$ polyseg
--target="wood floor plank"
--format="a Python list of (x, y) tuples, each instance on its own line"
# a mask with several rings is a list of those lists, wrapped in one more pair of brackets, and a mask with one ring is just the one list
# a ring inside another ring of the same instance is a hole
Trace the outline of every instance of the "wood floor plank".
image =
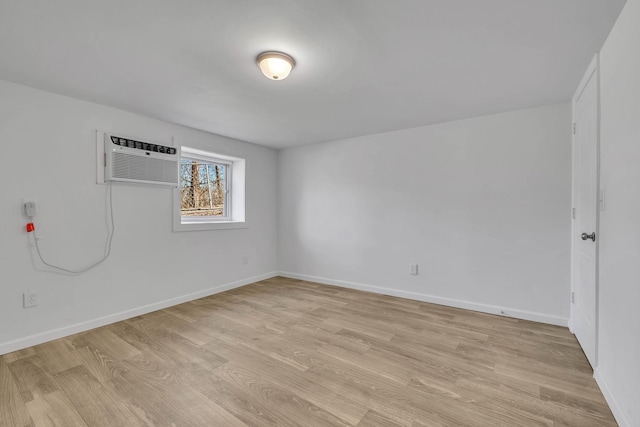
[(369, 410), (365, 415), (357, 426), (360, 427), (401, 427), (402, 425), (375, 411)]
[(59, 389), (55, 381), (47, 371), (42, 368), (44, 364), (38, 355), (31, 356), (19, 359), (13, 362), (8, 365), (19, 388), (24, 401), (27, 402), (55, 391)]
[(2, 356), (0, 356), (0, 427), (67, 426), (337, 426), (407, 427), (444, 426), (613, 426), (617, 425), (594, 379), (593, 373), (574, 336), (565, 328), (299, 280), (277, 277)]
[(387, 341), (393, 338), (397, 334), (392, 330), (393, 328), (380, 322), (371, 322), (366, 319), (361, 318), (357, 316), (353, 316), (327, 308), (321, 308), (313, 311), (312, 315), (321, 317), (324, 323), (342, 328), (343, 329), (349, 329), (378, 339), (387, 340)]
[(74, 367), (81, 366), (81, 361), (76, 358), (74, 349), (69, 340), (65, 338), (62, 339), (49, 342), (34, 347), (36, 354), (40, 355), (40, 360), (42, 361), (47, 372), (52, 375)]
[(463, 394), (473, 398), (487, 411), (507, 413), (519, 420), (518, 425), (545, 425), (552, 426), (557, 422), (566, 423), (577, 426), (611, 426), (616, 424), (611, 422), (611, 413), (601, 413), (595, 414), (588, 411), (572, 411), (570, 407), (556, 402), (547, 402), (542, 399), (533, 399), (525, 394), (506, 388), (498, 381), (484, 379), (480, 381), (478, 379), (462, 378), (458, 383)]
[[(233, 356), (232, 361), (233, 365), (252, 373), (254, 377), (258, 377), (267, 380), (281, 388), (292, 392), (314, 405), (331, 413), (352, 425), (358, 422), (367, 411), (366, 406), (358, 404), (348, 395), (336, 393), (334, 388), (326, 386), (303, 375), (298, 375), (289, 368), (287, 364), (280, 363), (249, 344), (241, 344), (233, 346), (223, 342), (215, 342), (208, 345), (227, 357)], [(301, 358), (311, 365), (321, 363), (321, 355), (309, 357), (301, 353)]]
[(249, 426), (295, 426), (296, 422), (275, 406), (257, 399), (250, 393), (212, 373), (208, 371), (206, 372), (193, 372), (193, 381), (207, 398), (215, 402), (231, 414)]
[(31, 356), (36, 355), (36, 352), (34, 347), (28, 347), (28, 348), (3, 355), (6, 363), (11, 363), (16, 361), (22, 358)]
[(520, 358), (513, 360), (502, 360), (495, 364), (494, 372), (517, 378), (521, 378), (538, 385), (566, 392), (570, 394), (574, 394), (597, 401), (602, 402), (603, 397), (592, 376), (585, 373), (581, 369), (574, 371), (570, 369), (565, 369), (547, 365), (530, 358)]
[(27, 403), (28, 410), (34, 421), (35, 427), (90, 427), (82, 418), (64, 393), (59, 390), (35, 399)]
[(113, 330), (105, 328), (98, 328), (69, 338), (69, 340), (75, 348), (80, 348), (89, 346), (98, 349), (101, 353), (105, 354), (114, 359), (118, 360), (132, 357), (140, 353), (139, 349), (133, 347), (116, 334)]
[(108, 392), (107, 388), (94, 377), (90, 373), (82, 364), (56, 374), (54, 377), (60, 388), (68, 397), (86, 424), (90, 426), (138, 426), (143, 425)]
[(342, 426), (348, 426), (349, 424), (329, 412), (324, 410), (296, 394), (281, 387), (277, 384), (263, 378), (234, 362), (231, 362), (214, 370), (216, 375), (250, 393), (255, 398), (264, 403), (280, 407), (282, 412), (292, 418), (297, 425)]
[(104, 384), (126, 371), (126, 369), (120, 361), (103, 352), (102, 348), (98, 348), (91, 344), (88, 344), (87, 346), (77, 350), (75, 354), (78, 359), (82, 362), (82, 366), (88, 370), (91, 375), (101, 383)]
[(545, 387), (541, 387), (541, 400), (544, 402), (550, 402), (562, 408), (567, 412), (578, 414), (585, 414), (599, 420), (605, 425), (611, 418), (611, 410), (604, 402), (599, 399), (595, 400), (586, 398), (579, 394), (569, 393)]
[(21, 427), (32, 426), (33, 423), (27, 408), (23, 400), (19, 389), (8, 366), (4, 359), (0, 356), (0, 427)]
[(143, 354), (132, 360), (124, 361), (128, 369), (124, 374), (112, 380), (114, 389), (118, 391), (123, 398), (135, 407), (140, 408), (151, 425), (183, 425), (204, 426), (215, 420), (224, 426), (246, 426), (240, 420), (212, 401), (186, 380), (182, 373), (171, 365), (165, 365), (162, 361), (151, 354)]

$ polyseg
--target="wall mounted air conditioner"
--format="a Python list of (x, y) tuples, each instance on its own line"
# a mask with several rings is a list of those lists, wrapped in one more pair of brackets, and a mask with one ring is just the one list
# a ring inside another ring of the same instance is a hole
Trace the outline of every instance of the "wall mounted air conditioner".
[(179, 170), (179, 154), (176, 148), (153, 143), (145, 142), (104, 132), (104, 180), (146, 184), (151, 184), (177, 187)]

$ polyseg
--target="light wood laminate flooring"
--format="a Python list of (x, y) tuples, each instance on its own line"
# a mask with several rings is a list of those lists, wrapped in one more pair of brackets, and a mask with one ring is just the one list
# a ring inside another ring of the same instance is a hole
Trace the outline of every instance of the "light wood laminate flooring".
[(615, 421), (593, 377), (590, 366), (575, 339), (566, 328), (496, 316), (403, 299), (279, 277), (5, 355), (0, 357), (0, 426), (345, 426), (616, 426)]

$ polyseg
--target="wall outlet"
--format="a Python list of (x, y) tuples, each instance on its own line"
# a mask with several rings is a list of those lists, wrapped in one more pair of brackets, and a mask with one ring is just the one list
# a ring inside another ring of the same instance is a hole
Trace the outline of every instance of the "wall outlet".
[(249, 259), (247, 255), (243, 255), (242, 260), (242, 264), (244, 265), (248, 265), (249, 261)]
[(33, 307), (38, 305), (38, 296), (36, 292), (32, 291), (28, 291), (23, 293), (23, 308), (28, 308)]
[(24, 211), (25, 215), (29, 218), (34, 218), (37, 212), (36, 207), (36, 203), (33, 201), (28, 201), (24, 203)]
[(418, 264), (411, 264), (410, 267), (410, 274), (413, 275), (418, 275)]

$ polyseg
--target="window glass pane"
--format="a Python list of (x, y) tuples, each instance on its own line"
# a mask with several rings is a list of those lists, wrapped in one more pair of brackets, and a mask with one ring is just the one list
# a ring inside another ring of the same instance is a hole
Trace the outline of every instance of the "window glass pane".
[(200, 217), (206, 216), (213, 217), (226, 217), (228, 209), (226, 198), (227, 194), (226, 189), (226, 183), (227, 165), (220, 163), (208, 163), (200, 161), (182, 158), (180, 167), (181, 211), (181, 216)]

